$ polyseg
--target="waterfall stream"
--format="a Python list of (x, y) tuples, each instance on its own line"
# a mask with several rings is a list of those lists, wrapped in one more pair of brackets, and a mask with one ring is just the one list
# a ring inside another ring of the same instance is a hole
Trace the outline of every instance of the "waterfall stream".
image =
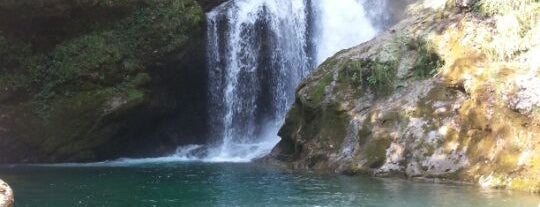
[(287, 111), (293, 103), (296, 88), (305, 77), (319, 64), (340, 50), (354, 46), (373, 38), (380, 29), (375, 25), (384, 18), (384, 9), (385, 1), (369, 0), (233, 0), (223, 4), (207, 14), (207, 40), (210, 104), (209, 119), (213, 143), (203, 147), (195, 147), (191, 146), (179, 148), (176, 155), (188, 159), (216, 162), (245, 162), (267, 155), (280, 139), (276, 134), (283, 122)]

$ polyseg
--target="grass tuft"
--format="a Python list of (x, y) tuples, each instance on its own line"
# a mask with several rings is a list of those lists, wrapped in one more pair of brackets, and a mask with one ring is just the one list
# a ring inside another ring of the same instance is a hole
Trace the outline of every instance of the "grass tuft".
[(488, 58), (495, 61), (504, 61), (512, 59), (517, 55), (530, 49), (534, 44), (535, 37), (539, 34), (534, 32), (540, 21), (540, 2), (537, 0), (479, 0), (475, 6), (474, 11), (481, 15), (495, 20), (494, 35), (485, 42), (484, 52)]

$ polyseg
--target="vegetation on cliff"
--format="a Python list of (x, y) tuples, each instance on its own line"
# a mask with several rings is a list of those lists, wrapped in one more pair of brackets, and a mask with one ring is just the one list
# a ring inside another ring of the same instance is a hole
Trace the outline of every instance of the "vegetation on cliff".
[(121, 137), (128, 128), (154, 123), (143, 123), (155, 118), (144, 114), (152, 104), (167, 111), (167, 100), (160, 100), (156, 90), (160, 83), (156, 83), (161, 76), (175, 77), (185, 69), (180, 67), (162, 75), (158, 68), (188, 53), (197, 54), (193, 50), (202, 45), (193, 45), (203, 39), (204, 14), (200, 6), (194, 0), (160, 0), (156, 1), (136, 0), (114, 1), (96, 0), (67, 2), (59, 1), (44, 1), (40, 3), (25, 1), (7, 1), (0, 4), (1, 15), (3, 19), (0, 23), (0, 106), (0, 147), (0, 162), (27, 161), (80, 161), (102, 159), (124, 153), (116, 146), (141, 142), (135, 139), (128, 141)]

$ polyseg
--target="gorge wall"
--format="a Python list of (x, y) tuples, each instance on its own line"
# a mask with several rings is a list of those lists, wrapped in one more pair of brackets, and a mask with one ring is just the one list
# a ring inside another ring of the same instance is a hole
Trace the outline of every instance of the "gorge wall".
[(154, 1), (139, 0), (117, 1), (105, 1), (23, 0), (23, 1), (0, 1), (0, 125), (0, 163), (23, 162), (46, 162), (91, 161), (111, 159), (123, 156), (138, 156), (159, 155), (173, 151), (180, 144), (205, 143), (206, 119), (206, 90), (207, 73), (205, 69), (205, 25), (204, 12), (217, 5), (223, 1), (162, 0)]
[(342, 51), (326, 61), (297, 89), (295, 103), (279, 133), (282, 139), (269, 158), (291, 168), (324, 170), (348, 174), (368, 174), (378, 176), (401, 176), (445, 179), (477, 183), (487, 187), (508, 188), (536, 192), (540, 191), (540, 181), (537, 176), (540, 171), (540, 87), (539, 83), (540, 65), (536, 59), (540, 46), (540, 31), (539, 6), (537, 2), (528, 1), (517, 4), (485, 0), (471, 1), (464, 5), (454, 1), (422, 1), (410, 8), (413, 15), (373, 40), (350, 49)]

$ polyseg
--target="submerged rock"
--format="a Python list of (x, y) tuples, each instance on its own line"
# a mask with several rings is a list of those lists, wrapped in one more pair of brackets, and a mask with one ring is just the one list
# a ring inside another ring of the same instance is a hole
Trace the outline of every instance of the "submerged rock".
[(0, 207), (13, 207), (14, 203), (14, 195), (12, 190), (8, 184), (1, 180), (0, 181)]
[[(540, 110), (537, 98), (540, 84), (536, 84), (540, 74), (534, 58), (524, 51), (538, 51), (540, 44), (531, 39), (540, 35), (534, 28), (537, 23), (533, 21), (528, 29), (509, 38), (507, 33), (497, 31), (508, 31), (508, 25), (498, 22), (506, 20), (481, 11), (464, 11), (449, 4), (434, 6), (428, 0), (426, 4), (420, 3), (412, 7), (413, 15), (371, 41), (339, 53), (325, 62), (298, 88), (296, 101), (279, 133), (282, 139), (270, 156), (275, 160), (292, 168), (325, 170), (348, 174), (368, 174), (376, 176), (398, 176), (436, 178), (476, 183), (486, 187), (506, 188), (540, 192), (540, 126)], [(527, 45), (517, 49), (508, 42)]]

